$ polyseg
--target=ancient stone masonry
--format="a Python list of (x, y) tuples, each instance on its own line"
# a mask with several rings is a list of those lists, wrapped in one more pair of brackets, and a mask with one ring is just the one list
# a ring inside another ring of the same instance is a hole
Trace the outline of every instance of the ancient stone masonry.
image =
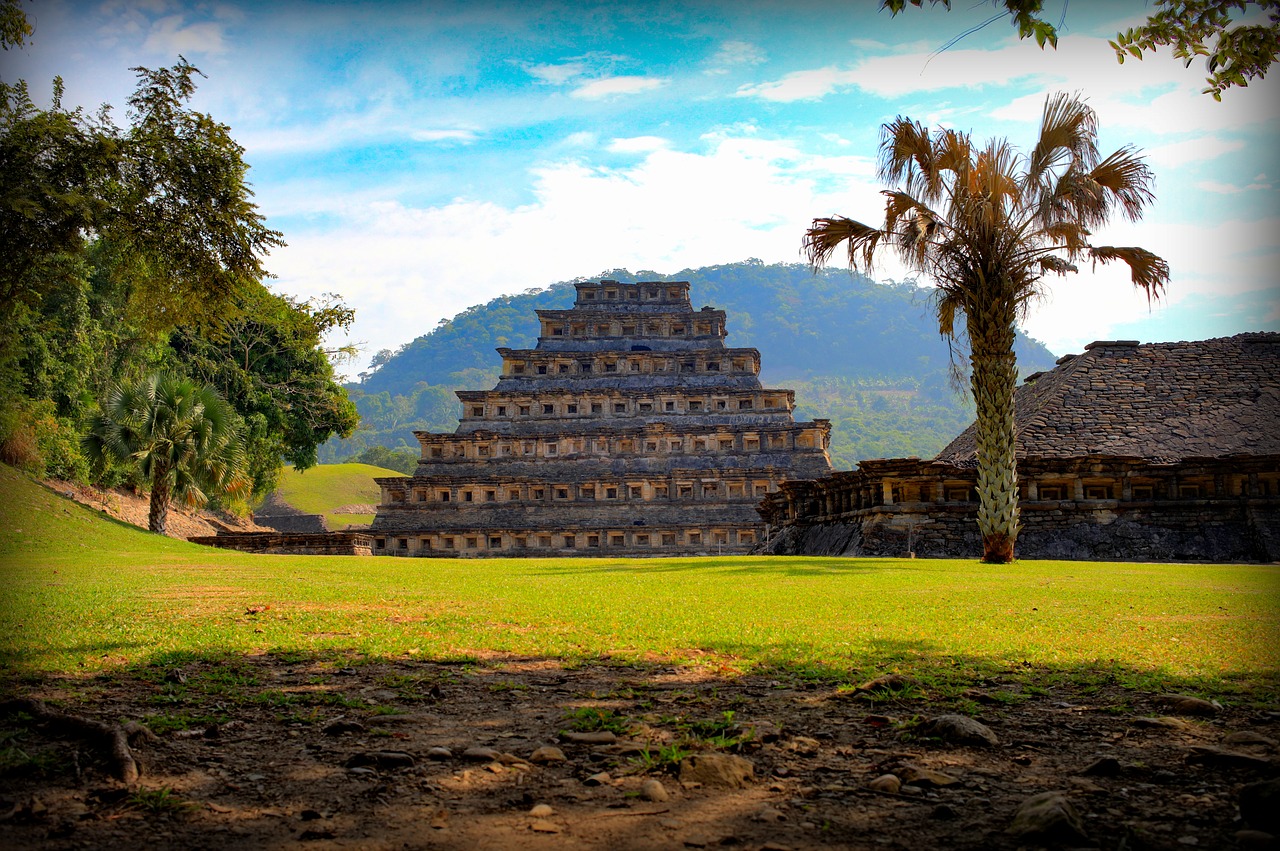
[(274, 533), (262, 532), (240, 533), (221, 533), (215, 536), (198, 536), (187, 538), (193, 543), (261, 554), (320, 555), (371, 555), (373, 539), (369, 534), (358, 532), (326, 532), (315, 533)]
[[(1017, 554), (1030, 558), (1240, 561), (1280, 559), (1280, 367), (1280, 334), (1244, 334), (1235, 337), (1186, 343), (1140, 345), (1130, 341), (1092, 343), (1082, 355), (1063, 357), (1052, 372), (1029, 377), (1015, 397), (1021, 524)], [(931, 461), (912, 458), (861, 462), (858, 469), (815, 481), (788, 483), (762, 504), (761, 513), (774, 531), (767, 551), (792, 554), (969, 556), (982, 551), (976, 526), (975, 447), (972, 426)]]
[(453, 434), (416, 433), (423, 452), (414, 476), (377, 479), (383, 493), (372, 528), (375, 553), (416, 556), (667, 555), (746, 552), (760, 542), (764, 529), (755, 507), (784, 482), (830, 474), (828, 421), (795, 422), (793, 391), (764, 388), (759, 381), (760, 355), (754, 348), (727, 348), (725, 312), (708, 307), (692, 309), (688, 282), (603, 282), (579, 282), (573, 309), (538, 311), (542, 331), (534, 350), (499, 349), (503, 373), (490, 391), (460, 391), (462, 422)]

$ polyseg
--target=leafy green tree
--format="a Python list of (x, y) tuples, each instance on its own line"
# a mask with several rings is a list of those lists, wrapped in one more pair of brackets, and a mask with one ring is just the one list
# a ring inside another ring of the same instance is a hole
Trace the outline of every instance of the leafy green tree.
[[(1155, 0), (1160, 10), (1150, 15), (1145, 23), (1120, 33), (1110, 43), (1120, 64), (1130, 57), (1141, 59), (1146, 52), (1156, 53), (1159, 47), (1171, 47), (1173, 56), (1189, 67), (1196, 57), (1205, 57), (1208, 74), (1203, 92), (1220, 101), (1225, 90), (1232, 87), (1247, 87), (1249, 80), (1262, 79), (1280, 53), (1280, 0)], [(1042, 18), (1043, 0), (992, 0), (992, 5), (1002, 10), (979, 26), (960, 35), (948, 45), (980, 28), (1007, 16), (1018, 29), (1020, 38), (1034, 37), (1041, 47), (1057, 45), (1057, 28)], [(881, 7), (896, 15), (909, 4), (920, 8), (925, 0), (882, 0)], [(1265, 18), (1265, 22), (1237, 22), (1255, 12)], [(951, 9), (951, 0), (928, 0), (932, 4)]]
[(348, 437), (360, 421), (354, 404), (335, 380), (331, 357), (345, 354), (323, 348), (324, 335), (334, 328), (347, 328), (355, 314), (332, 294), (321, 300), (303, 302), (256, 287), (238, 303), (235, 316), (218, 328), (204, 333), (186, 326), (175, 330), (168, 340), (179, 369), (216, 388), (246, 422), (243, 438), (247, 472), (253, 483), (253, 494), (260, 495), (274, 491), (283, 459), (302, 471), (317, 463), (317, 448), (332, 436)]
[(0, 48), (7, 50), (12, 46), (22, 46), (33, 31), (21, 7), (19, 0), (0, 0)]
[(62, 82), (54, 80), (52, 107), (42, 110), (33, 103), (25, 82), (0, 83), (0, 256), (0, 316), (19, 303), (31, 304), (47, 292), (39, 267), (54, 255), (84, 253), (91, 235), (109, 244), (117, 260), (111, 270), (131, 300), (134, 317), (162, 330), (181, 324), (204, 326), (216, 324), (232, 313), (248, 287), (267, 276), (262, 260), (271, 248), (283, 245), (280, 234), (268, 228), (252, 200), (242, 148), (231, 138), (229, 127), (185, 106), (195, 91), (196, 68), (184, 59), (170, 69), (135, 68), (139, 85), (129, 101), (130, 127), (124, 132), (113, 124), (106, 106), (93, 116), (62, 107)]
[(231, 407), (210, 387), (172, 376), (154, 375), (136, 384), (117, 386), (108, 394), (84, 443), (90, 457), (100, 464), (110, 460), (135, 464), (151, 490), (148, 523), (150, 531), (165, 534), (170, 503), (177, 499), (190, 509), (206, 504), (210, 494), (229, 494), (243, 498), (248, 495), (249, 483), (239, 472), (241, 453), (238, 425)]
[(355, 462), (384, 468), (407, 474), (413, 474), (416, 469), (420, 454), (408, 449), (393, 449), (383, 446), (372, 446), (350, 459)]
[(1154, 299), (1168, 282), (1168, 264), (1142, 248), (1094, 246), (1089, 238), (1116, 211), (1135, 221), (1152, 198), (1152, 174), (1133, 149), (1125, 147), (1103, 158), (1099, 156), (1095, 113), (1080, 99), (1057, 93), (1046, 100), (1039, 136), (1029, 154), (1021, 155), (1003, 138), (978, 148), (967, 134), (944, 128), (933, 132), (902, 115), (883, 127), (879, 175), (888, 185), (884, 222), (879, 228), (841, 217), (815, 219), (804, 239), (804, 251), (816, 269), (844, 244), (850, 265), (869, 269), (877, 254), (887, 249), (934, 282), (939, 329), (946, 338), (966, 334), (970, 349), (971, 387), (976, 407), (978, 518), (986, 562), (1010, 562), (1019, 528), (1013, 399), (1016, 383), (1015, 322), (1041, 291), (1044, 274), (1075, 272), (1074, 260), (1121, 261), (1130, 267), (1132, 282)]

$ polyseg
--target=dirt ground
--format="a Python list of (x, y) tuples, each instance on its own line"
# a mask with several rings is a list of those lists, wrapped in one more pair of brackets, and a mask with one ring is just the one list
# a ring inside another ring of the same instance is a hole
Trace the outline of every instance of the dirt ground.
[[(145, 530), (149, 527), (149, 495), (136, 493), (124, 488), (104, 490), (60, 480), (46, 480), (42, 483), (55, 492), (90, 508)], [(228, 514), (205, 511), (187, 511), (177, 506), (171, 506), (167, 520), (167, 536), (183, 540), (196, 536), (213, 536), (221, 529), (236, 532), (273, 531), (256, 524), (250, 518), (239, 518)]]
[[(137, 736), (132, 750), (143, 772), (133, 788), (111, 778), (106, 758), (87, 742), (12, 711), (0, 718), (0, 847), (30, 849), (116, 848), (617, 849), (718, 848), (1012, 849), (1054, 845), (1114, 849), (1275, 848), (1275, 840), (1249, 829), (1273, 824), (1280, 807), (1246, 825), (1238, 809), (1242, 786), (1276, 779), (1280, 713), (1277, 706), (1183, 704), (1115, 683), (1028, 688), (1025, 671), (976, 682), (965, 693), (946, 696), (927, 686), (899, 681), (868, 692), (799, 678), (727, 677), (689, 668), (562, 664), (554, 660), (497, 658), (470, 664), (262, 656), (213, 662), (194, 660), (79, 679), (53, 678), (8, 685), (8, 697), (40, 698), (61, 711), (107, 722), (143, 720), (156, 737)], [(1029, 797), (1058, 790), (1079, 820), (1015, 833), (1015, 814)], [(991, 730), (999, 744), (957, 744), (919, 722), (952, 713), (968, 714)], [(565, 732), (593, 733), (596, 743), (566, 740)], [(728, 755), (710, 775), (705, 754)]]

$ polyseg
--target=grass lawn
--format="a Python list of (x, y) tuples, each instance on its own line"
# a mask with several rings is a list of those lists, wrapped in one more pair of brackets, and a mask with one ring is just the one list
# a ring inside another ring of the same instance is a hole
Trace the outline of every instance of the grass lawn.
[(978, 669), (1031, 669), (1080, 679), (1103, 672), (1159, 685), (1194, 682), (1209, 690), (1274, 689), (1280, 636), (1280, 570), (1270, 565), (1178, 565), (1027, 561), (995, 568), (969, 560), (771, 558), (482, 560), (250, 556), (165, 539), (107, 520), (0, 466), (0, 513), (11, 520), (0, 532), (0, 660), (6, 674), (86, 671), (142, 663), (173, 653), (341, 653), (441, 659), (509, 653), (570, 659), (671, 660), (716, 665), (727, 673), (772, 665), (850, 680), (893, 669), (938, 679), (961, 678)]
[(302, 472), (287, 467), (281, 474), (278, 490), (286, 502), (304, 513), (324, 515), (329, 529), (340, 530), (351, 524), (370, 524), (374, 515), (334, 514), (332, 509), (353, 504), (377, 504), (380, 500), (380, 490), (374, 481), (374, 477), (392, 477), (404, 475), (396, 471), (370, 465), (354, 463), (317, 465)]

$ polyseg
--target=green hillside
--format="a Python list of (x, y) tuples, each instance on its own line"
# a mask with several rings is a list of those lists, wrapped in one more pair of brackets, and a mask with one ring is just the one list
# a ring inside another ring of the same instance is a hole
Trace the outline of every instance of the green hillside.
[[(689, 280), (695, 307), (710, 305), (726, 310), (729, 344), (761, 350), (763, 383), (796, 389), (799, 417), (833, 420), (832, 457), (838, 468), (850, 468), (860, 459), (906, 455), (933, 456), (973, 419), (966, 394), (955, 389), (950, 379), (951, 351), (938, 332), (928, 292), (910, 284), (880, 283), (846, 270), (828, 269), (816, 274), (802, 264), (746, 262), (683, 270), (669, 276), (650, 271), (615, 270), (596, 276), (621, 280)], [(348, 391), (362, 416), (362, 427), (347, 441), (332, 440), (320, 455), (324, 461), (345, 460), (374, 445), (417, 448), (413, 430), (452, 431), (457, 425), (456, 389), (488, 389), (496, 381), (500, 364), (495, 347), (530, 348), (537, 344), (537, 309), (570, 307), (574, 298), (573, 282), (563, 282), (473, 306), (403, 347)], [(1016, 352), (1024, 374), (1051, 368), (1056, 357), (1036, 341), (1020, 335)]]
[(349, 524), (366, 524), (372, 522), (373, 514), (335, 514), (333, 509), (354, 505), (376, 505), (380, 500), (380, 489), (374, 481), (374, 477), (388, 477), (404, 475), (396, 471), (360, 463), (321, 464), (301, 472), (289, 467), (282, 472), (276, 493), (286, 503), (304, 513), (324, 515), (329, 529), (340, 529)]

